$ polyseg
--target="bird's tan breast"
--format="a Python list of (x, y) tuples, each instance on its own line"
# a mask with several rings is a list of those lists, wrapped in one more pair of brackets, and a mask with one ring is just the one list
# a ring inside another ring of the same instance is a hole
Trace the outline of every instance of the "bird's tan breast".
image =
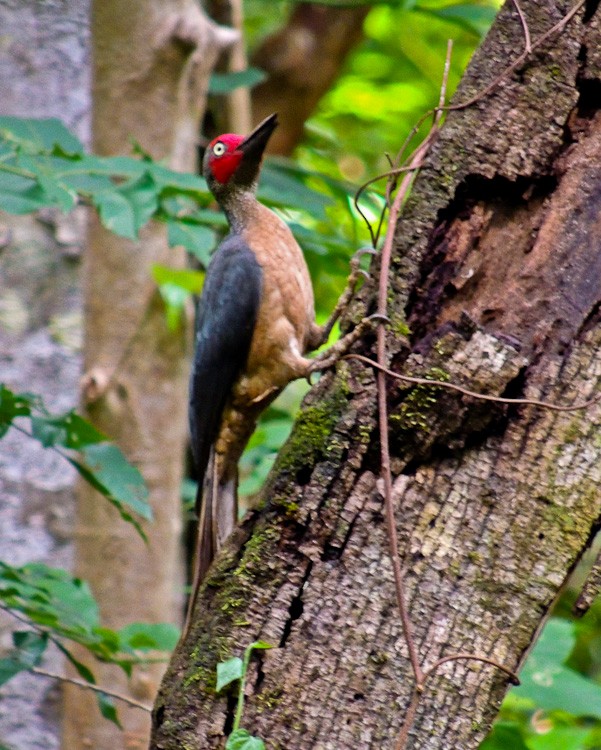
[(313, 289), (307, 267), (301, 250), (287, 225), (269, 209), (258, 204), (257, 218), (243, 234), (244, 239), (254, 253), (263, 272), (261, 301), (248, 360), (247, 375), (251, 377), (261, 370), (269, 370), (264, 376), (282, 387), (297, 375), (292, 371), (305, 353), (310, 330), (315, 318)]

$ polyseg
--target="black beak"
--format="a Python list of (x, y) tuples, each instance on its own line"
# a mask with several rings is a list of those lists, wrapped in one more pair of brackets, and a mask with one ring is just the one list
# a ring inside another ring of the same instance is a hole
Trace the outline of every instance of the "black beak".
[(245, 139), (238, 147), (244, 154), (244, 161), (258, 165), (260, 162), (264, 151), (271, 135), (277, 126), (277, 113), (273, 113), (261, 122)]

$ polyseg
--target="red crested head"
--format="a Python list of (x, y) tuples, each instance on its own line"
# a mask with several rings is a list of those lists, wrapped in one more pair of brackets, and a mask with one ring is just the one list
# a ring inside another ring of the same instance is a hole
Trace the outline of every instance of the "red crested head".
[(231, 187), (253, 189), (257, 181), (264, 151), (270, 136), (277, 125), (277, 115), (273, 114), (262, 122), (246, 137), (235, 134), (224, 134), (212, 140), (206, 150), (203, 162), (203, 173), (212, 192), (219, 198)]
[(244, 137), (236, 134), (224, 134), (214, 139), (207, 147), (206, 166), (214, 178), (219, 183), (224, 184), (228, 182), (238, 167), (244, 155), (242, 151), (238, 148), (244, 140)]

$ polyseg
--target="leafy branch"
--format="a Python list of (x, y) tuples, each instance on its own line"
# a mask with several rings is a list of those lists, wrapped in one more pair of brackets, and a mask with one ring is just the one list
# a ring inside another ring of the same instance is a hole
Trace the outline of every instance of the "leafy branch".
[[(176, 172), (151, 159), (137, 148), (141, 158), (120, 156), (104, 157), (86, 154), (82, 143), (57, 119), (25, 119), (5, 116), (0, 118), (0, 207), (11, 214), (24, 214), (51, 206), (69, 212), (79, 201), (96, 208), (103, 226), (120, 236), (134, 240), (143, 226), (153, 218), (166, 224), (170, 246), (182, 245), (206, 267), (217, 236), (226, 226), (225, 216), (210, 209), (213, 199), (203, 178), (197, 175)], [(311, 172), (282, 159), (273, 159), (264, 165), (264, 178), (258, 195), (265, 203), (280, 210), (293, 211), (296, 217), (302, 217), (312, 226), (310, 234), (297, 218), (294, 228), (298, 233), (301, 244), (307, 242), (322, 254), (332, 249), (339, 256), (344, 248), (336, 239), (334, 229), (319, 233), (319, 221), (328, 223), (327, 209), (333, 205), (332, 195), (349, 199), (353, 191), (349, 185)], [(322, 190), (314, 189), (317, 180)]]
[(244, 699), (246, 678), (252, 654), (254, 650), (263, 650), (272, 648), (272, 646), (264, 641), (259, 640), (252, 643), (245, 649), (243, 658), (235, 657), (217, 664), (217, 677), (216, 692), (219, 692), (232, 683), (238, 681), (238, 689), (237, 704), (231, 733), (228, 737), (225, 750), (264, 750), (265, 746), (261, 739), (251, 735), (246, 729), (240, 728), (244, 707)]
[(16, 393), (0, 383), (0, 439), (12, 428), (17, 430), (40, 443), (44, 447), (55, 451), (69, 462), (85, 480), (97, 490), (116, 508), (123, 519), (132, 524), (145, 540), (145, 534), (136, 516), (148, 521), (152, 520), (152, 509), (148, 502), (148, 491), (139, 470), (128, 462), (120, 449), (90, 423), (73, 411), (60, 415), (52, 415), (46, 409), (40, 396), (29, 393)]
[(27, 671), (73, 682), (73, 679), (47, 673), (40, 665), (47, 647), (52, 644), (59, 649), (75, 669), (81, 679), (74, 682), (97, 693), (99, 709), (104, 717), (119, 725), (119, 720), (112, 698), (121, 700), (121, 696), (97, 684), (92, 670), (75, 656), (68, 643), (77, 643), (98, 661), (116, 664), (130, 677), (135, 665), (157, 660), (164, 661), (177, 642), (179, 631), (175, 626), (168, 624), (132, 623), (117, 631), (101, 626), (97, 604), (86, 582), (73, 577), (68, 572), (37, 563), (16, 567), (0, 561), (0, 608), (25, 625), (27, 629), (13, 632), (13, 649), (0, 660), (0, 686), (20, 672)]
[[(68, 680), (96, 691), (99, 708), (103, 716), (120, 726), (114, 700), (122, 697), (97, 685), (92, 670), (77, 658), (65, 643), (70, 641), (78, 644), (97, 660), (116, 664), (130, 676), (133, 665), (149, 662), (149, 652), (160, 652), (162, 662), (174, 646), (179, 635), (176, 627), (166, 624), (133, 624), (116, 631), (101, 626), (96, 603), (87, 584), (64, 571), (38, 563), (16, 567), (0, 561), (0, 607), (28, 628), (12, 632), (13, 649), (0, 660), (0, 686), (22, 671)], [(0, 383), (0, 439), (14, 429), (61, 455), (88, 482), (117, 509), (122, 518), (135, 526), (142, 539), (146, 537), (138, 517), (149, 522), (153, 518), (145, 483), (138, 469), (129, 463), (119, 448), (91, 424), (73, 411), (58, 415), (49, 413), (40, 396), (29, 393), (16, 393)], [(81, 680), (47, 673), (40, 665), (50, 643), (59, 649), (76, 670)]]

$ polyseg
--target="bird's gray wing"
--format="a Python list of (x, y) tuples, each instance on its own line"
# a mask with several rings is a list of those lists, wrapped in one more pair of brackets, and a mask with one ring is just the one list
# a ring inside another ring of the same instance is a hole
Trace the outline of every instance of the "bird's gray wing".
[(238, 236), (230, 235), (221, 243), (208, 268), (199, 306), (194, 359), (191, 378), (189, 418), (193, 453), (199, 482), (199, 498), (201, 493), (211, 447), (217, 436), (224, 407), (235, 382), (246, 364), (261, 300), (262, 284), (262, 269), (250, 248)]

